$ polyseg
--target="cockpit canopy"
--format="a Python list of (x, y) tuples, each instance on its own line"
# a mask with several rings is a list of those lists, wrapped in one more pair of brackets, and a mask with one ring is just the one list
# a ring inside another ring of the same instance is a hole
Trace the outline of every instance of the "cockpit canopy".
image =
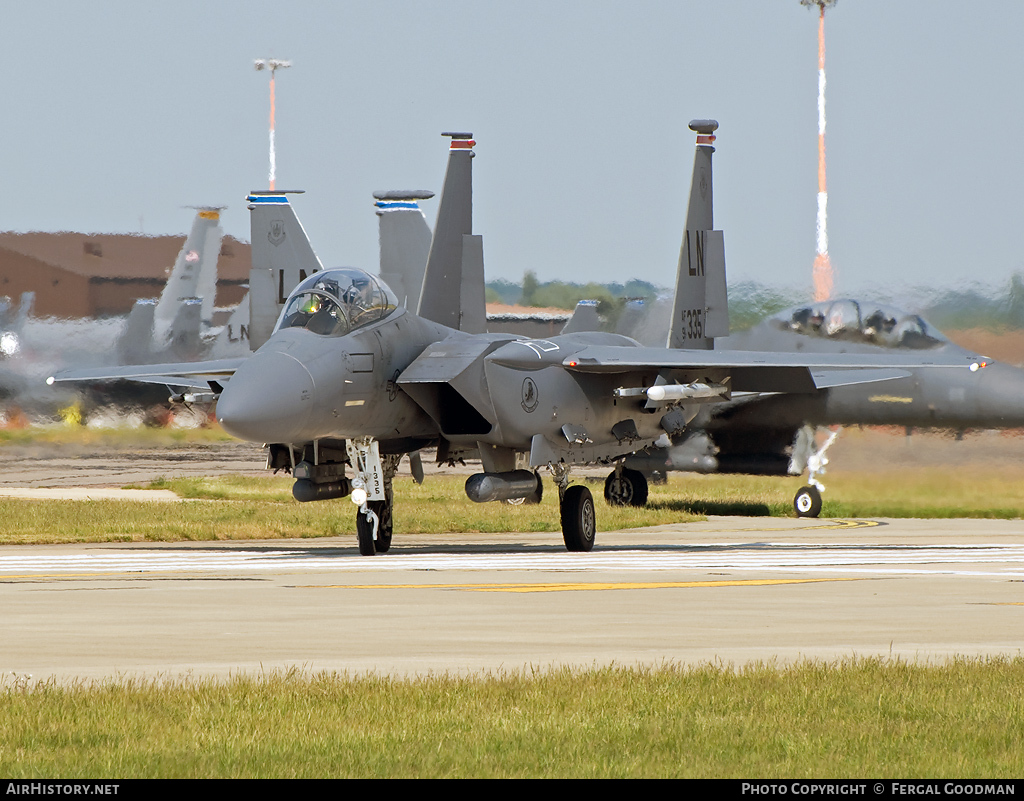
[(772, 319), (781, 328), (818, 338), (857, 342), (892, 348), (925, 349), (938, 347), (949, 340), (918, 315), (879, 304), (842, 299), (831, 301), (824, 301), (801, 306), (781, 312)]
[(301, 282), (291, 293), (276, 330), (297, 327), (325, 336), (342, 336), (354, 330), (387, 317), (397, 308), (397, 298), (380, 278), (355, 268), (321, 270)]

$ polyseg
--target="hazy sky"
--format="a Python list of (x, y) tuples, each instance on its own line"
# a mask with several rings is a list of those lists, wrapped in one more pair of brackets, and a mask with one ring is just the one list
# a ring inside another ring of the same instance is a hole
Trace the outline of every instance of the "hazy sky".
[[(294, 204), (324, 264), (377, 267), (378, 249), (372, 191), (404, 187), (440, 190), (447, 154), (441, 130), (467, 130), (475, 133), (475, 229), (484, 236), (487, 276), (519, 281), (527, 268), (545, 279), (673, 281), (695, 142), (687, 121), (708, 116), (720, 120), (715, 167), (716, 226), (725, 230), (729, 280), (753, 279), (809, 289), (815, 248), (817, 93), (817, 18), (795, 0), (673, 0), (440, 3), (385, 0), (338, 2), (48, 2), (7, 4), (0, 29), (4, 66), (0, 229), (182, 233), (191, 223), (190, 204), (226, 204), (226, 232), (249, 240), (245, 192), (267, 186), (268, 78), (251, 65), (260, 56), (294, 61), (278, 78), (278, 187), (307, 190)], [(1021, 252), (1023, 164), (1019, 151), (1024, 128), (1024, 3), (983, 4), (964, 0), (841, 0), (827, 15), (829, 238), (839, 291), (959, 284), (980, 278), (996, 285), (1024, 266)], [(437, 200), (423, 204), (432, 224)]]

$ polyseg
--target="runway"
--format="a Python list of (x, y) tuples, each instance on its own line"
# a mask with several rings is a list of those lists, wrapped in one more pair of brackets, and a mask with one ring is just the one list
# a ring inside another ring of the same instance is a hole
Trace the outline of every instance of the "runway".
[(576, 666), (719, 662), (727, 664), (874, 655), (936, 661), (956, 656), (1019, 655), (1024, 637), (1024, 522), (965, 520), (808, 520), (765, 518), (713, 518), (706, 522), (600, 534), (591, 554), (568, 554), (556, 534), (396, 536), (391, 553), (365, 559), (348, 540), (0, 547), (0, 674), (46, 679), (213, 676), (291, 668), (407, 675)]

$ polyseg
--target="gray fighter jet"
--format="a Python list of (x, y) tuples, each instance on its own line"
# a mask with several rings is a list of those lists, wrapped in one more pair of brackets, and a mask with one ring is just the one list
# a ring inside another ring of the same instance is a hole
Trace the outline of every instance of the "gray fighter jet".
[[(197, 207), (194, 221), (158, 298), (137, 300), (126, 318), (103, 320), (69, 320), (30, 317), (30, 299), (23, 298), (19, 315), (13, 327), (5, 325), (0, 341), (0, 388), (10, 404), (30, 413), (50, 413), (74, 401), (78, 394), (45, 387), (42, 378), (72, 365), (84, 367), (205, 358), (249, 353), (248, 342), (220, 343), (211, 324), (217, 275), (217, 264), (223, 232), (220, 226), (220, 207)], [(140, 397), (136, 386), (126, 393), (103, 394), (105, 400), (125, 401), (156, 400), (156, 396)]]
[[(647, 497), (647, 475), (672, 471), (736, 473), (768, 475), (799, 475), (807, 470), (808, 483), (797, 491), (793, 505), (798, 516), (818, 516), (824, 484), (818, 479), (828, 463), (826, 452), (836, 439), (837, 431), (825, 429), (855, 424), (882, 425), (958, 430), (1024, 427), (1024, 370), (983, 358), (976, 363), (981, 372), (972, 373), (953, 368), (911, 367), (903, 377), (874, 381), (866, 374), (862, 382), (801, 394), (750, 394), (704, 406), (684, 434), (667, 447), (638, 452), (626, 458), (623, 470), (611, 474), (606, 481), (605, 498), (614, 505), (644, 505)], [(903, 354), (909, 364), (916, 356), (929, 363), (934, 356), (970, 358), (974, 355), (952, 343), (921, 316), (881, 303), (844, 298), (795, 306), (746, 331), (716, 340), (715, 347), (727, 350), (800, 354)], [(703, 219), (691, 219), (686, 228), (712, 228), (712, 208), (710, 202), (702, 209)], [(644, 342), (645, 323), (642, 319), (626, 330)], [(680, 283), (673, 320), (686, 312), (677, 299), (687, 291)]]
[[(793, 506), (799, 516), (818, 516), (823, 486), (817, 478), (827, 463), (825, 455), (837, 432), (826, 432), (823, 446), (815, 446), (816, 429), (856, 424), (963, 430), (971, 428), (991, 429), (1024, 427), (1024, 370), (982, 358), (975, 373), (949, 368), (914, 369), (905, 377), (882, 382), (836, 387), (801, 396), (763, 396), (734, 399), (705, 409), (700, 424), (718, 452), (704, 454), (715, 461), (717, 472), (794, 475), (809, 471), (808, 485), (798, 490)], [(796, 353), (872, 354), (878, 353), (969, 355), (918, 315), (881, 303), (844, 299), (801, 305), (780, 313), (745, 332), (720, 340), (716, 345), (744, 351), (786, 351)], [(667, 454), (673, 465), (703, 465), (698, 457), (703, 444), (696, 439)]]
[[(258, 285), (284, 286), (286, 269), (307, 273), (288, 297), (270, 337), (251, 357), (239, 360), (131, 368), (105, 376), (205, 387), (219, 394), (217, 417), (226, 431), (242, 439), (269, 444), (269, 468), (292, 470), (295, 498), (305, 501), (349, 496), (356, 506), (359, 552), (368, 555), (389, 550), (393, 528), (392, 480), (402, 455), (435, 444), (440, 462), (479, 452), (485, 470), (466, 481), (467, 496), (478, 502), (535, 497), (542, 491), (538, 468), (547, 467), (559, 491), (562, 536), (569, 551), (590, 551), (597, 529), (594, 500), (584, 484), (569, 485), (571, 467), (596, 463), (621, 465), (626, 455), (682, 434), (704, 405), (743, 392), (813, 394), (826, 388), (907, 376), (907, 367), (929, 362), (967, 371), (978, 359), (945, 353), (915, 352), (911, 361), (898, 354), (779, 354), (713, 350), (713, 337), (727, 333), (723, 236), (705, 224), (711, 198), (710, 163), (715, 122), (694, 121), (698, 139), (687, 227), (680, 261), (681, 277), (671, 348), (646, 348), (628, 337), (607, 333), (574, 333), (541, 340), (483, 333), (482, 239), (471, 233), (471, 134), (451, 134), (449, 163), (417, 310), (404, 309), (382, 279), (353, 268), (322, 270), (284, 193), (251, 194), (255, 294)], [(268, 276), (256, 277), (257, 245), (261, 240), (277, 251)], [(56, 380), (97, 379), (97, 373), (74, 370)], [(515, 469), (518, 455), (526, 455), (531, 470)]]

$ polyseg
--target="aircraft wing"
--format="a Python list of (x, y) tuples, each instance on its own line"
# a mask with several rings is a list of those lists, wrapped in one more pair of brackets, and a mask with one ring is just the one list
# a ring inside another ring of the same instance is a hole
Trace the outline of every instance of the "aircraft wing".
[(223, 385), (247, 357), (233, 358), (208, 361), (83, 369), (64, 370), (47, 379), (48, 384), (66, 382), (84, 383), (123, 380), (188, 388), (210, 391), (213, 384)]
[(585, 348), (561, 360), (562, 366), (571, 371), (586, 373), (616, 373), (655, 368), (664, 369), (726, 369), (732, 378), (732, 391), (773, 392), (808, 392), (832, 387), (874, 382), (906, 377), (914, 370), (923, 367), (957, 367), (978, 369), (980, 358), (969, 354), (876, 354), (772, 353), (745, 351), (671, 349), (612, 346), (598, 346)]

